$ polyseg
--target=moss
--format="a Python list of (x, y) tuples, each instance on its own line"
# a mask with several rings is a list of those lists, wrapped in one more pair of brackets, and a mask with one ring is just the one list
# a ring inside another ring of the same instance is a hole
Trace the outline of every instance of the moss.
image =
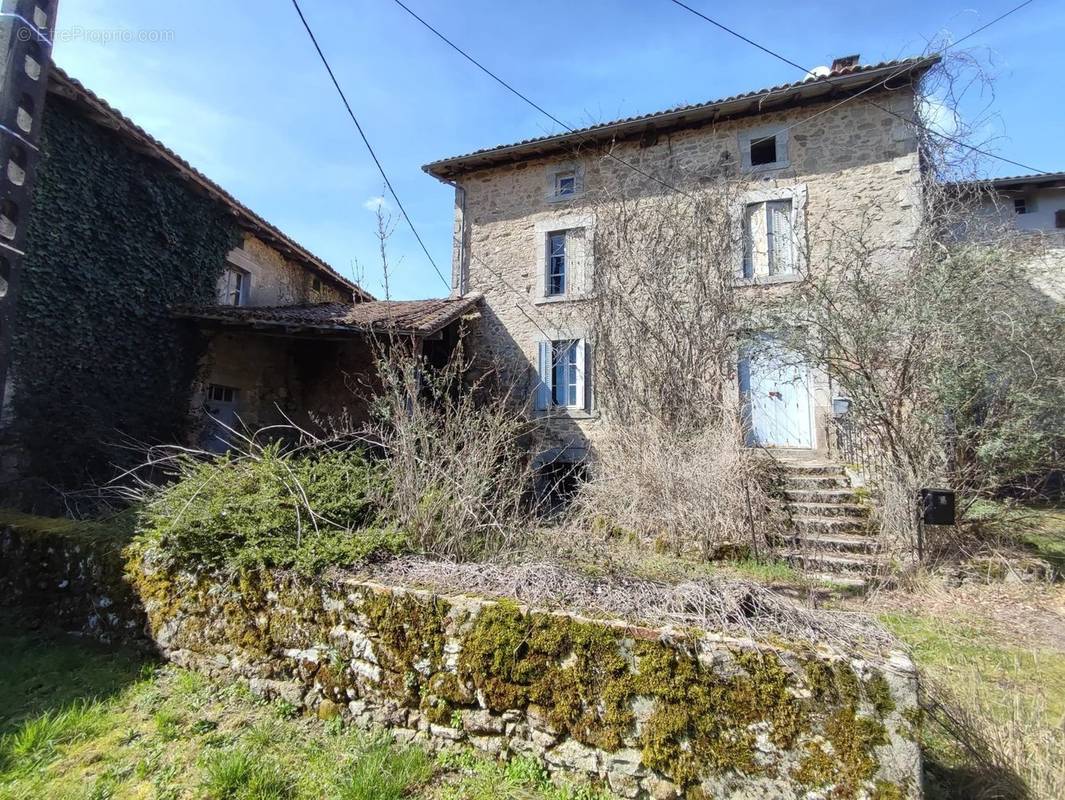
[(631, 707), (634, 686), (629, 662), (624, 653), (623, 637), (613, 629), (548, 614), (527, 614), (512, 606), (501, 604), (484, 608), (464, 641), (459, 663), (460, 677), (481, 691), (489, 708), (498, 711), (521, 708), (530, 703), (546, 708), (550, 724), (586, 745), (616, 751), (635, 722)]
[(744, 672), (726, 678), (703, 666), (695, 654), (673, 646), (656, 642), (641, 644), (636, 651), (639, 657), (639, 693), (656, 700), (655, 709), (643, 727), (641, 742), (644, 763), (682, 785), (697, 782), (705, 764), (718, 772), (731, 770), (751, 774), (761, 771), (754, 759), (755, 737), (748, 727), (762, 720), (770, 722), (770, 739), (780, 747), (791, 747), (799, 734), (808, 727), (808, 712), (803, 703), (788, 690), (794, 681), (774, 653), (741, 651), (734, 654)]
[(879, 765), (875, 755), (875, 748), (888, 742), (885, 726), (877, 720), (858, 716), (855, 706), (851, 705), (837, 709), (825, 722), (824, 737), (831, 746), (831, 754), (827, 753), (819, 744), (812, 742), (807, 744), (807, 752), (793, 776), (803, 787), (814, 788), (834, 785), (833, 796), (839, 800), (851, 800), (859, 795), (864, 783), (872, 778)]
[(877, 712), (879, 716), (883, 717), (895, 710), (896, 704), (891, 692), (890, 686), (882, 673), (874, 671), (865, 682), (865, 690), (866, 696)]
[(906, 796), (906, 792), (898, 784), (878, 779), (875, 783), (872, 793), (870, 795), (870, 800), (905, 800)]
[(439, 597), (425, 598), (410, 594), (379, 592), (368, 592), (363, 599), (360, 610), (367, 618), (376, 643), (375, 653), (382, 669), (381, 684), (386, 691), (411, 706), (420, 706), (423, 690), (423, 676), (438, 672), (442, 666), (449, 604)]

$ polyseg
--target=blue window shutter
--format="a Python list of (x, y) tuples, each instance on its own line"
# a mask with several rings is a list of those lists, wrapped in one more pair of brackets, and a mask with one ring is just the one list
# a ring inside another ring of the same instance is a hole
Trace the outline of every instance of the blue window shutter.
[(552, 388), (552, 342), (544, 340), (538, 343), (538, 378), (535, 401), (535, 410), (545, 410), (549, 408)]

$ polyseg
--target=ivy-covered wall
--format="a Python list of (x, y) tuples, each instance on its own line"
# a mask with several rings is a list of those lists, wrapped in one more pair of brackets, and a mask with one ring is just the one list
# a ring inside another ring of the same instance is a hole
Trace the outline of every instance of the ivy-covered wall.
[(13, 360), (15, 380), (13, 430), (26, 456), (18, 472), (61, 487), (75, 487), (106, 479), (137, 455), (114, 445), (132, 440), (151, 443), (180, 440), (187, 426), (192, 382), (204, 344), (189, 326), (169, 318), (166, 308), (175, 303), (212, 303), (227, 252), (241, 241), (239, 229), (224, 206), (198, 193), (158, 160), (132, 150), (118, 134), (86, 118), (74, 103), (51, 95), (45, 110), (38, 173), (19, 298)]

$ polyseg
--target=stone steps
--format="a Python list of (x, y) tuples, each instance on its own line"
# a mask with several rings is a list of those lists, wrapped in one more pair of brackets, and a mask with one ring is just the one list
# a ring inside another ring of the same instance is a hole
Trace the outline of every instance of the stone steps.
[(842, 468), (836, 464), (808, 462), (782, 462), (784, 495), (791, 522), (788, 533), (779, 537), (776, 543), (784, 560), (814, 579), (843, 585), (848, 589), (862, 589), (865, 580), (880, 571), (881, 561), (877, 552), (879, 543), (870, 529), (869, 507), (861, 501)]

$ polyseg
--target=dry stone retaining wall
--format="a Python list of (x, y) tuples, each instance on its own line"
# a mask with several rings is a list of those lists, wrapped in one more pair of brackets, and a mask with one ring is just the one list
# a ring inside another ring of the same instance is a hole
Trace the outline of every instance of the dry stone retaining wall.
[[(552, 772), (602, 781), (625, 798), (920, 798), (917, 679), (911, 661), (900, 653), (886, 658), (856, 657), (827, 646), (744, 639), (713, 633), (648, 627), (527, 608), (512, 602), (440, 594), (337, 575), (312, 579), (271, 571), (232, 577), (171, 572), (147, 561), (131, 565), (129, 572), (154, 644), (172, 662), (221, 678), (246, 680), (253, 692), (328, 719), (340, 716), (363, 727), (386, 725), (399, 741), (434, 747), (466, 744), (490, 754), (524, 754), (540, 758)], [(86, 575), (73, 550), (60, 559), (37, 558), (25, 541), (10, 533), (0, 538), (0, 589), (41, 582), (27, 577), (37, 563), (49, 571), (45, 581), (65, 580), (52, 569)], [(127, 631), (141, 624), (137, 611), (114, 602), (110, 631)], [(68, 625), (94, 605), (68, 599), (62, 605)], [(75, 590), (95, 598), (121, 595), (81, 582)], [(9, 575), (15, 548), (23, 577)], [(110, 568), (92, 573), (109, 581), (116, 575)]]

